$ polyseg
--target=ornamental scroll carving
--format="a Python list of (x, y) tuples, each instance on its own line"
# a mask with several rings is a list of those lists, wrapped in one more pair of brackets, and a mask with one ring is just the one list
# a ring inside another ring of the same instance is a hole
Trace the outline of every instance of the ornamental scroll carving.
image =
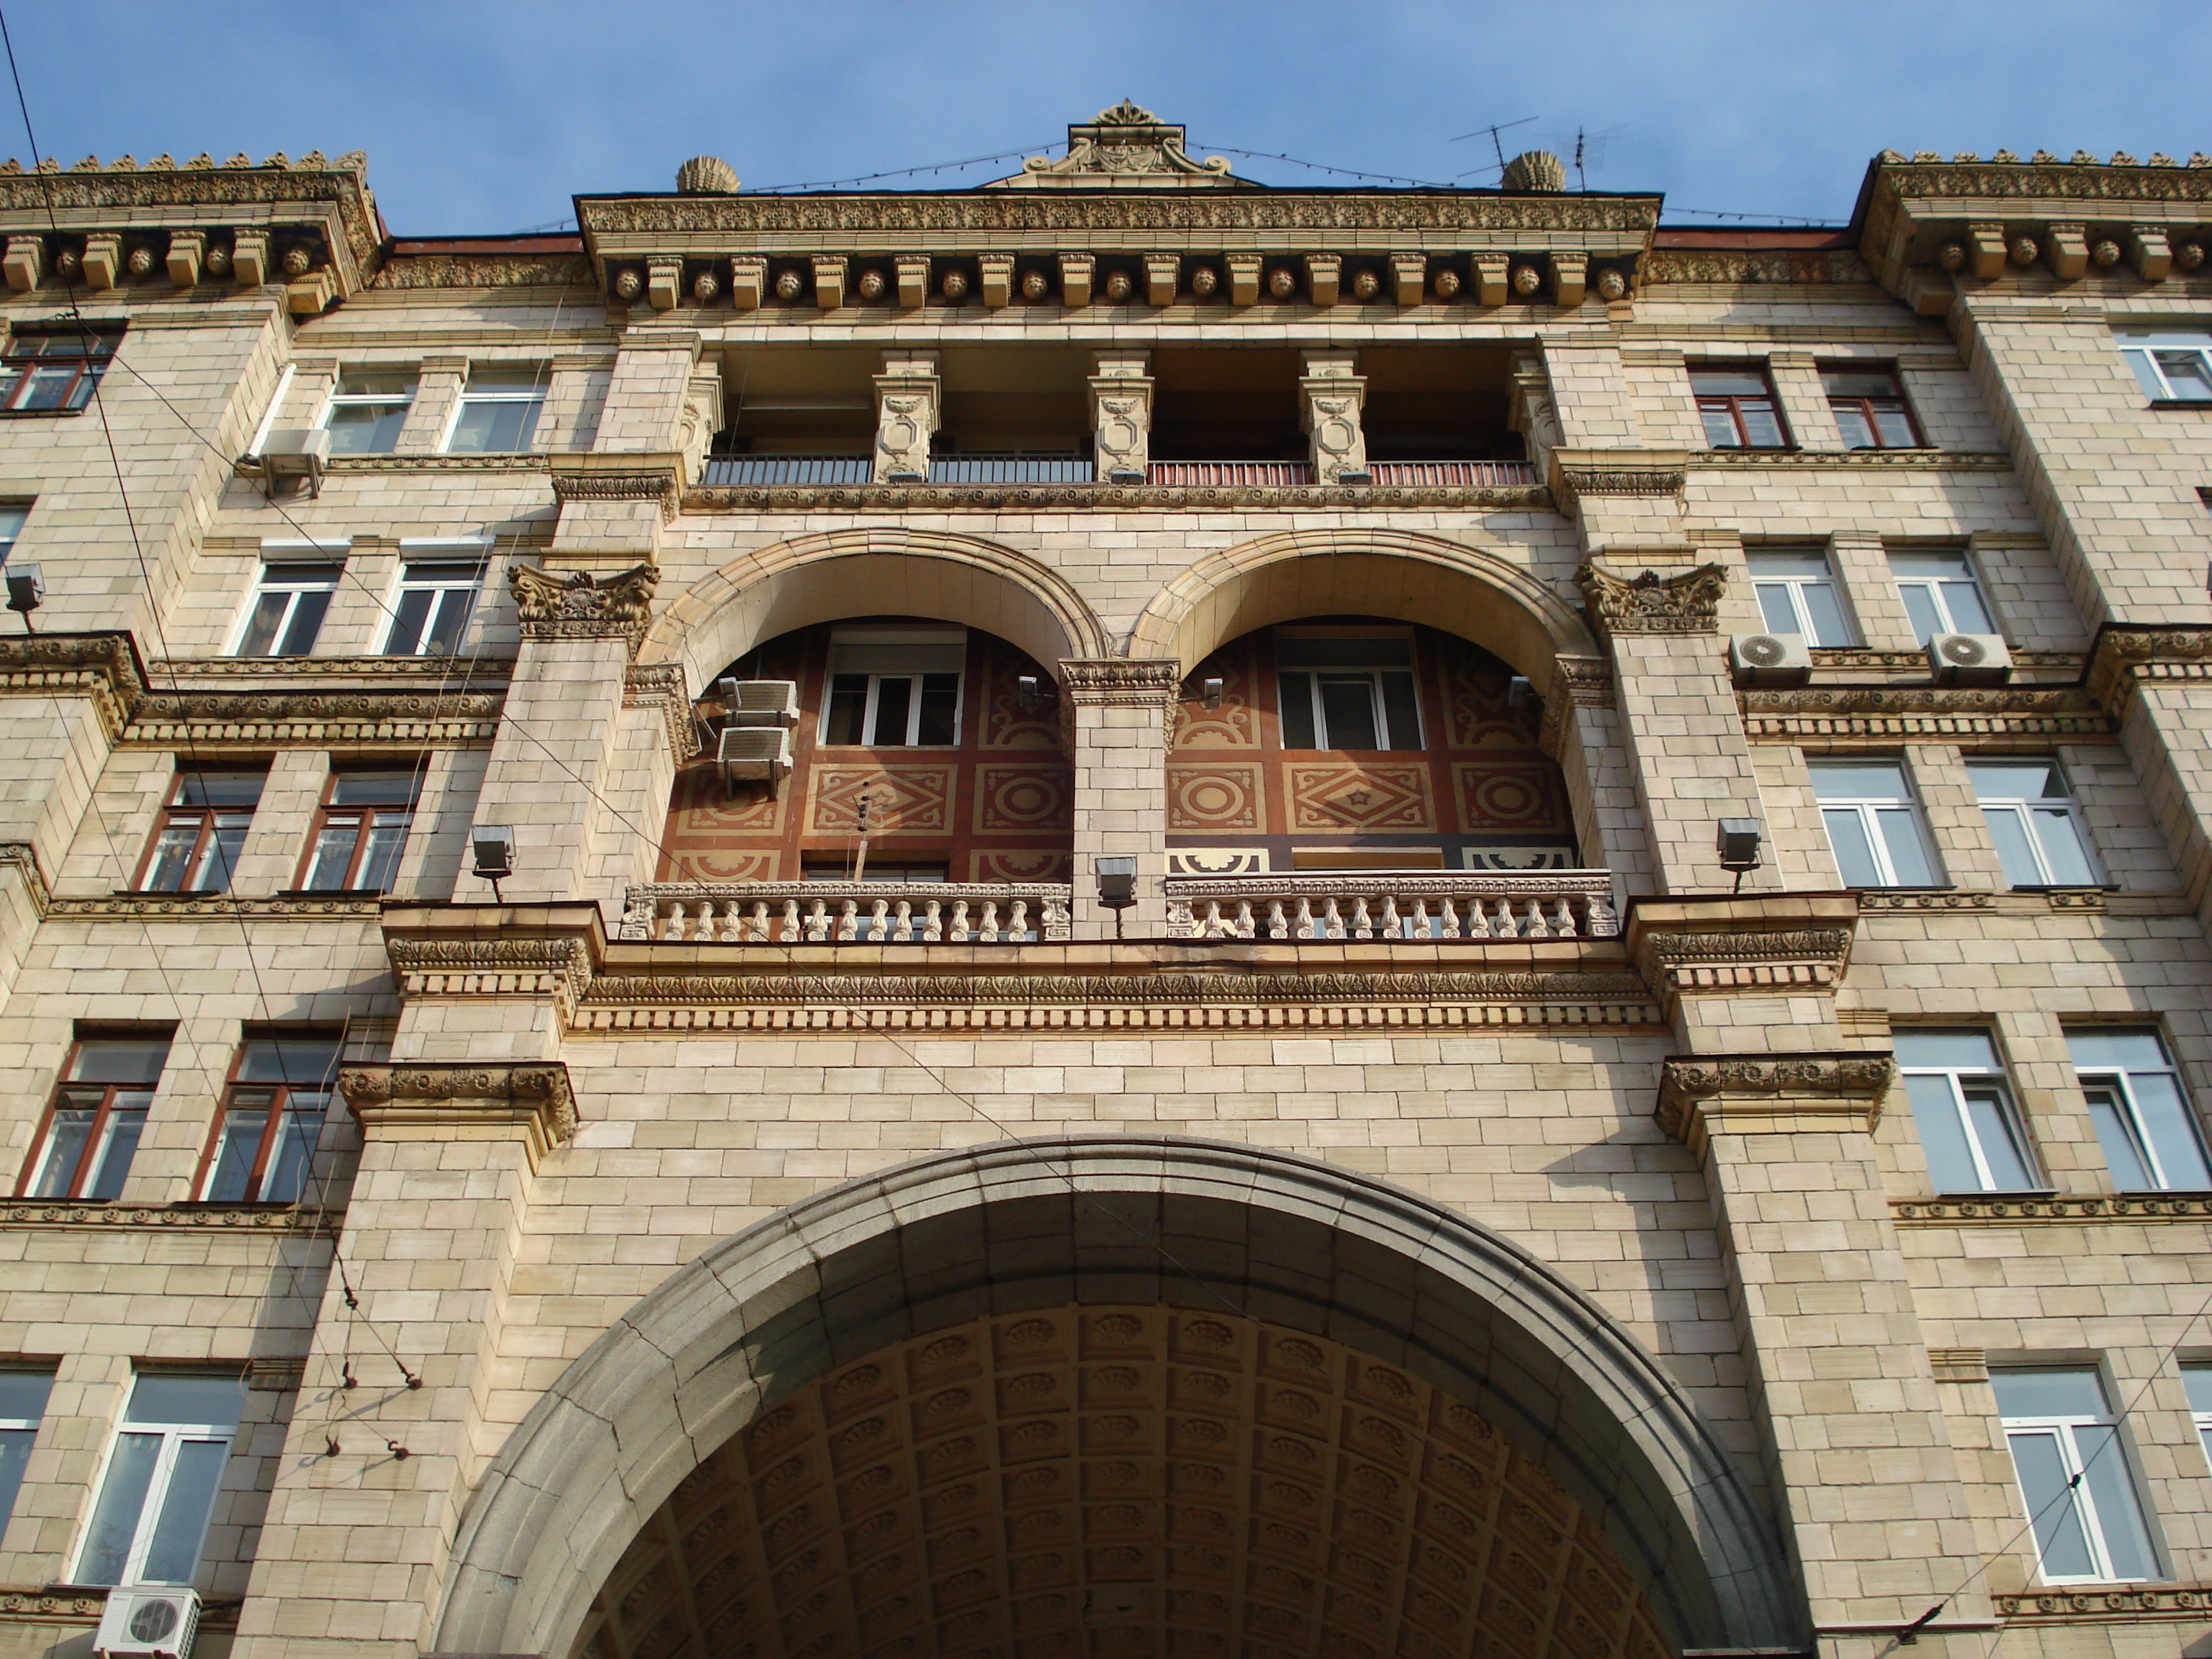
[(579, 1120), (567, 1068), (560, 1062), (533, 1062), (508, 1065), (383, 1065), (341, 1067), (337, 1087), (367, 1133), (387, 1133), (415, 1127), (520, 1126), (527, 1132), (534, 1156), (566, 1142), (574, 1133)]
[(1602, 635), (1683, 635), (1716, 631), (1717, 606), (1725, 589), (1727, 574), (1722, 566), (1711, 562), (1669, 578), (1650, 568), (1626, 580), (1587, 562), (1575, 574), (1586, 599), (1590, 617)]
[(1656, 1117), (1668, 1134), (1695, 1147), (1717, 1127), (1734, 1133), (1796, 1130), (1806, 1118), (1844, 1118), (1870, 1131), (1897, 1071), (1893, 1057), (1887, 1052), (1852, 1052), (1674, 1056), (1664, 1061)]
[(659, 580), (658, 569), (647, 562), (600, 580), (581, 569), (564, 575), (521, 563), (509, 568), (508, 580), (516, 602), (523, 637), (528, 639), (626, 638), (635, 644), (650, 619), (652, 598)]

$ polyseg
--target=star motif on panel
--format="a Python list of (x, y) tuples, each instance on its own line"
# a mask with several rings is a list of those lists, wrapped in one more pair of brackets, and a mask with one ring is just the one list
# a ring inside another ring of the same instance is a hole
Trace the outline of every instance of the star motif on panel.
[(1295, 830), (1424, 830), (1435, 828), (1435, 815), (1430, 793), (1428, 768), (1419, 765), (1334, 766), (1288, 767), (1291, 826)]
[(808, 828), (815, 833), (854, 835), (860, 832), (859, 803), (863, 793), (868, 798), (867, 829), (871, 834), (946, 833), (948, 828), (953, 769), (949, 765), (903, 768), (823, 767), (815, 771)]

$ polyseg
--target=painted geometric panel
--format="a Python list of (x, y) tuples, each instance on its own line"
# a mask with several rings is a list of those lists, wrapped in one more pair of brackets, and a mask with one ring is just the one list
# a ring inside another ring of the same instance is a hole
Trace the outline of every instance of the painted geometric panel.
[(1427, 767), (1421, 765), (1293, 765), (1287, 768), (1291, 829), (1295, 830), (1428, 830), (1437, 828)]
[(1261, 830), (1260, 769), (1255, 765), (1216, 764), (1168, 767), (1168, 826), (1170, 830)]
[(1069, 824), (1069, 799), (1073, 775), (1066, 768), (985, 765), (978, 768), (974, 827), (980, 833), (1005, 832), (1041, 829), (1066, 829)]
[(950, 766), (880, 767), (861, 766), (817, 766), (812, 772), (812, 799), (807, 828), (815, 834), (858, 834), (860, 802), (864, 794), (868, 801), (867, 828), (872, 835), (948, 833), (953, 769)]
[(1451, 635), (1431, 634), (1443, 668), (1449, 716), (1448, 745), (1455, 749), (1536, 746), (1541, 715), (1533, 698), (1518, 709), (1509, 705), (1511, 670), (1497, 658)]
[[(979, 656), (982, 665), (981, 744), (987, 749), (1063, 750), (1062, 711), (1052, 677), (1024, 653), (994, 636), (974, 635), (971, 661)], [(1019, 680), (1026, 675), (1037, 682), (1025, 697)]]
[(1462, 763), (1453, 765), (1454, 781), (1463, 830), (1472, 833), (1505, 829), (1572, 830), (1570, 811), (1557, 769), (1540, 761), (1522, 763)]
[(983, 883), (1067, 882), (1073, 861), (1069, 852), (1013, 850), (1010, 851), (977, 851), (970, 854), (968, 880)]
[[(1255, 747), (1258, 743), (1252, 643), (1249, 639), (1209, 657), (1191, 677), (1190, 689), (1201, 693), (1198, 698), (1177, 703), (1172, 746), (1178, 750)], [(1224, 681), (1218, 706), (1207, 708), (1202, 695), (1205, 681), (1216, 677)]]
[(1267, 873), (1271, 857), (1266, 848), (1183, 848), (1167, 851), (1168, 872), (1171, 875), (1218, 875)]

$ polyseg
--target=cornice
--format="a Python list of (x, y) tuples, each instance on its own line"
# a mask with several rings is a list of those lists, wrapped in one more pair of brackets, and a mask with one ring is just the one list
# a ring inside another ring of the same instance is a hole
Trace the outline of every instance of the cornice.
[(1671, 284), (1696, 283), (1855, 286), (1872, 284), (1874, 273), (1855, 250), (1657, 249), (1644, 254), (1638, 265), (1638, 287), (1646, 289)]
[(653, 709), (660, 714), (672, 760), (679, 767), (701, 752), (701, 741), (683, 665), (678, 663), (630, 664), (624, 674), (623, 708)]
[(1984, 161), (1973, 158), (1905, 157), (1893, 150), (1878, 158), (1875, 169), (1875, 190), (1893, 198), (2009, 202), (2039, 201), (2129, 206), (2160, 203), (2212, 204), (2212, 166), (2105, 164), (2077, 155), (2074, 161)]
[[(1859, 647), (1813, 647), (1810, 653), (1815, 669), (1886, 671), (1924, 680), (1929, 670), (1925, 649), (1895, 650)], [(2086, 653), (2016, 649), (2011, 653), (2015, 668), (2064, 677), (2065, 683), (2080, 679), (2087, 659)]]
[(1832, 996), (1848, 966), (1857, 922), (1857, 898), (1850, 894), (1777, 894), (1706, 900), (1642, 900), (1631, 904), (1624, 928), (1632, 962), (1671, 1011), (1683, 996), (1775, 994)]
[(394, 931), (395, 924), (387, 917), (386, 950), (402, 998), (449, 997), (465, 995), (547, 997), (571, 1006), (592, 978), (594, 953), (581, 930), (572, 928), (550, 933), (526, 933), (427, 937)]
[(671, 453), (622, 453), (562, 452), (549, 456), (555, 495), (562, 502), (651, 501), (658, 505), (664, 522), (672, 522), (684, 497), (688, 464), (682, 455)]
[(429, 690), (379, 689), (337, 691), (196, 690), (149, 692), (142, 696), (120, 738), (134, 744), (252, 744), (315, 743), (349, 744), (400, 743), (442, 747), (487, 743), (495, 736), (504, 690)]
[(326, 897), (249, 897), (235, 896), (191, 896), (167, 894), (129, 894), (95, 898), (52, 898), (46, 902), (43, 914), (53, 918), (126, 919), (133, 921), (239, 918), (255, 920), (317, 921), (335, 918), (375, 918), (381, 913), (381, 899), (368, 896)]
[(50, 889), (33, 845), (23, 842), (0, 842), (0, 866), (13, 866), (18, 871), (34, 913), (41, 918), (50, 913), (52, 902)]
[(1892, 1200), (1893, 1216), (1899, 1227), (2042, 1225), (2146, 1222), (2212, 1222), (2212, 1194), (2133, 1194), (2103, 1195), (2030, 1194), (1988, 1193)]
[(1061, 682), (1072, 702), (1085, 706), (1162, 708), (1175, 702), (1182, 681), (1180, 665), (1172, 659), (1065, 659), (1059, 664)]
[(374, 292), (434, 289), (479, 289), (526, 287), (590, 289), (592, 285), (591, 262), (580, 254), (398, 254), (386, 258), (368, 289)]
[[(325, 466), (329, 472), (399, 473), (409, 472), (550, 472), (552, 456), (540, 453), (449, 454), (424, 453), (339, 456), (331, 458)], [(258, 476), (258, 467), (240, 466), (240, 473)]]
[(1948, 739), (1963, 737), (2037, 739), (2111, 736), (2115, 725), (2098, 700), (2081, 686), (1952, 687), (1930, 685), (1880, 684), (1747, 688), (1738, 691), (1747, 738), (1754, 742)]
[(508, 657), (465, 657), (313, 656), (285, 658), (150, 658), (145, 665), (149, 682), (175, 688), (179, 681), (252, 679), (281, 684), (293, 680), (357, 679), (439, 684), (507, 681), (514, 667)]
[(2071, 1589), (2045, 1588), (2014, 1592), (1993, 1592), (1990, 1598), (1994, 1613), (2008, 1624), (2073, 1624), (2085, 1620), (2104, 1622), (2202, 1621), (2212, 1615), (2212, 1584), (2147, 1585)]
[(1632, 578), (1624, 578), (1590, 561), (1577, 568), (1575, 578), (1585, 596), (1589, 620), (1603, 638), (1635, 635), (1678, 635), (1712, 633), (1717, 627), (1717, 605), (1727, 585), (1726, 569), (1712, 562), (1668, 577), (1650, 568)]
[(403, 1139), (419, 1130), (520, 1128), (528, 1142), (532, 1162), (573, 1137), (579, 1120), (567, 1067), (558, 1060), (503, 1064), (417, 1064), (341, 1066), (337, 1085), (368, 1137)]
[(726, 511), (775, 512), (864, 511), (1108, 511), (1121, 513), (1213, 511), (1232, 508), (1281, 511), (1332, 509), (1387, 512), (1411, 510), (1531, 511), (1549, 509), (1553, 493), (1543, 486), (1164, 486), (1067, 483), (1046, 485), (990, 485), (700, 486), (684, 490), (681, 503), (685, 513)]
[(0, 695), (53, 696), (74, 694), (90, 696), (111, 742), (118, 740), (145, 692), (146, 679), (128, 634), (109, 633), (27, 635), (0, 637)]
[(2212, 680), (2212, 628), (2170, 628), (2142, 624), (2106, 624), (2094, 641), (2083, 680), (2089, 693), (2117, 719), (2124, 714), (2136, 694), (2146, 685)]
[(1885, 471), (2011, 471), (2012, 458), (2004, 453), (1956, 452), (1926, 449), (1863, 450), (1746, 450), (1697, 451), (1688, 457), (1687, 466), (1693, 471), (1844, 469)]
[(2110, 896), (2102, 888), (2054, 888), (2002, 892), (1983, 890), (1867, 890), (1857, 894), (1862, 916), (1886, 913), (1942, 914), (1974, 912), (2010, 915), (2107, 911)]
[(1893, 1055), (1885, 1052), (1855, 1050), (1671, 1056), (1662, 1062), (1661, 1087), (1655, 1115), (1667, 1133), (1697, 1150), (1714, 1133), (1788, 1133), (1846, 1127), (1871, 1131), (1897, 1070)]
[(343, 1224), (343, 1211), (272, 1205), (190, 1204), (149, 1206), (18, 1200), (0, 1200), (0, 1229), (184, 1231), (240, 1235), (336, 1237)]

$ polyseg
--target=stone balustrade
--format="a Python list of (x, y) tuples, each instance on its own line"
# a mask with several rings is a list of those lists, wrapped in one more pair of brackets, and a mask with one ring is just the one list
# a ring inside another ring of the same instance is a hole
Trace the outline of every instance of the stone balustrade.
[(857, 881), (755, 882), (637, 884), (628, 887), (620, 939), (668, 942), (809, 944), (868, 943), (1031, 943), (1069, 939), (1072, 888), (1068, 884), (970, 884)]
[(1613, 937), (1620, 932), (1609, 872), (1600, 869), (1520, 873), (1393, 872), (1168, 877), (1164, 882), (1170, 937), (1276, 940), (1457, 939), (1533, 939)]

